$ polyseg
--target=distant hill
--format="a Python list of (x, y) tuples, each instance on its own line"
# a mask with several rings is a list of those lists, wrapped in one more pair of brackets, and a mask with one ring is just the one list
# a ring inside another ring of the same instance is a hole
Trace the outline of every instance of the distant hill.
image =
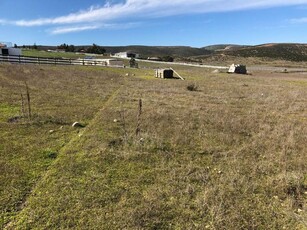
[(219, 51), (232, 50), (236, 50), (244, 47), (248, 47), (246, 46), (239, 45), (229, 44), (222, 44), (218, 45), (212, 45), (201, 48), (203, 49), (211, 51)]
[[(107, 53), (115, 53), (127, 51), (132, 51), (140, 54), (143, 58), (159, 56), (160, 57), (167, 56), (171, 56), (177, 58), (185, 58), (196, 57), (201, 60), (202, 56), (206, 57), (211, 56), (222, 55), (240, 57), (248, 57), (269, 58), (281, 60), (296, 61), (307, 61), (307, 44), (276, 43), (268, 43), (270, 44), (265, 44), (253, 46), (226, 44), (213, 45), (200, 48), (197, 48), (185, 46), (143, 46), (139, 45), (125, 46), (103, 46), (106, 50)], [(40, 46), (37, 48), (44, 50), (51, 49), (55, 49), (55, 46)], [(90, 47), (88, 46), (76, 46), (76, 49)]]
[(141, 54), (142, 57), (159, 56), (166, 56), (181, 57), (185, 57), (201, 55), (205, 55), (212, 54), (213, 52), (209, 50), (207, 50), (203, 48), (196, 48), (185, 46), (121, 46), (117, 47), (103, 47), (105, 48), (107, 53), (112, 53), (123, 52), (129, 50)]
[(307, 61), (307, 44), (262, 44), (264, 45), (251, 46), (233, 50), (228, 50), (218, 51), (218, 53), (222, 53), (226, 55), (241, 57), (252, 57), (269, 58), (285, 60), (292, 61)]
[[(132, 45), (130, 46), (102, 46), (106, 51), (106, 53), (115, 53), (128, 51), (132, 51), (136, 53), (138, 53), (144, 58), (156, 56), (161, 56), (159, 57), (165, 56), (182, 57), (186, 57), (212, 54), (213, 52), (212, 50), (208, 50), (205, 48), (196, 48), (185, 46), (146, 46), (136, 45)], [(39, 51), (40, 50), (53, 50), (57, 48), (56, 46), (38, 46)], [(83, 46), (75, 46), (76, 50), (79, 49), (85, 49), (89, 47), (89, 45), (85, 45)]]

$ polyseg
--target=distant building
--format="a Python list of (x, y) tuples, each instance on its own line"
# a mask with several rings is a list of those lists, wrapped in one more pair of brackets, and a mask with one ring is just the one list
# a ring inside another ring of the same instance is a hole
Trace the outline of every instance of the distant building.
[(154, 61), (162, 61), (162, 58), (158, 57), (148, 57), (147, 60)]
[(140, 55), (135, 53), (131, 51), (125, 51), (127, 52), (122, 52), (114, 54), (113, 57), (126, 58), (139, 58), (140, 56)]
[(11, 45), (11, 43), (1, 42), (0, 43), (0, 55), (8, 55), (6, 56), (10, 55), (12, 56), (16, 55), (17, 56), (22, 54), (22, 53), (21, 49), (17, 48), (13, 48)]
[(89, 56), (83, 59), (80, 59), (84, 65), (88, 65), (103, 66), (120, 67), (124, 67), (124, 62), (122, 60), (112, 59), (96, 59), (96, 58), (92, 56)]

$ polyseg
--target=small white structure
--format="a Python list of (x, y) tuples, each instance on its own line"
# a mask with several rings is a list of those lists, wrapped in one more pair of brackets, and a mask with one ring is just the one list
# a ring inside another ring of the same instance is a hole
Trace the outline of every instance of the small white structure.
[(13, 55), (17, 56), (22, 55), (22, 53), (21, 49), (18, 48), (14, 48), (9, 45), (11, 43), (5, 43), (0, 42), (0, 55), (6, 55), (15, 56)]
[(165, 78), (174, 78), (174, 71), (171, 69), (156, 69), (155, 72), (155, 76), (156, 78), (160, 78), (164, 79)]
[(245, 74), (247, 74), (247, 70), (245, 65), (243, 65), (237, 64), (239, 65), (232, 64), (229, 69), (228, 72), (229, 73)]
[(112, 59), (103, 59), (89, 58), (90, 57), (83, 59), (77, 59), (81, 62), (78, 63), (85, 65), (103, 66), (120, 67), (124, 67), (124, 62), (122, 60)]
[(147, 60), (154, 61), (162, 61), (162, 58), (158, 57), (148, 57)]
[(156, 69), (155, 72), (155, 76), (156, 78), (160, 78), (164, 79), (165, 78), (174, 78), (174, 72), (177, 75), (179, 79), (184, 80), (185, 80), (181, 75), (172, 68), (169, 68), (165, 69)]
[(140, 56), (140, 55), (135, 53), (131, 51), (125, 51), (127, 52), (122, 52), (114, 54), (113, 57), (126, 58), (139, 58)]

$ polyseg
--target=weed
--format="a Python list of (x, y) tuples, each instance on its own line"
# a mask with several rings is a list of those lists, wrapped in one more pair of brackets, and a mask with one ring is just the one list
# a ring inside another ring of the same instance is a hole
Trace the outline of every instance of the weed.
[(198, 90), (198, 86), (194, 83), (190, 84), (186, 87), (188, 91), (197, 91)]

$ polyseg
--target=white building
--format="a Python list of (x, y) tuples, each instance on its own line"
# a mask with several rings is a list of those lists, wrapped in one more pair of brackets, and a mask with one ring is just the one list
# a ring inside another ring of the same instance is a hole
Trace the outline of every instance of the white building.
[(87, 65), (102, 66), (120, 67), (124, 67), (124, 62), (122, 60), (112, 59), (101, 59), (91, 58), (87, 58), (85, 59), (78, 59), (80, 60), (79, 64)]
[(114, 57), (125, 58), (139, 58), (140, 56), (140, 55), (135, 53), (131, 51), (125, 51), (127, 52), (123, 52), (117, 53), (113, 55)]
[(9, 55), (14, 56), (14, 55), (18, 56), (23, 54), (22, 53), (21, 49), (17, 48), (14, 48), (9, 45), (7, 44), (9, 43), (1, 43), (0, 41), (0, 55)]

